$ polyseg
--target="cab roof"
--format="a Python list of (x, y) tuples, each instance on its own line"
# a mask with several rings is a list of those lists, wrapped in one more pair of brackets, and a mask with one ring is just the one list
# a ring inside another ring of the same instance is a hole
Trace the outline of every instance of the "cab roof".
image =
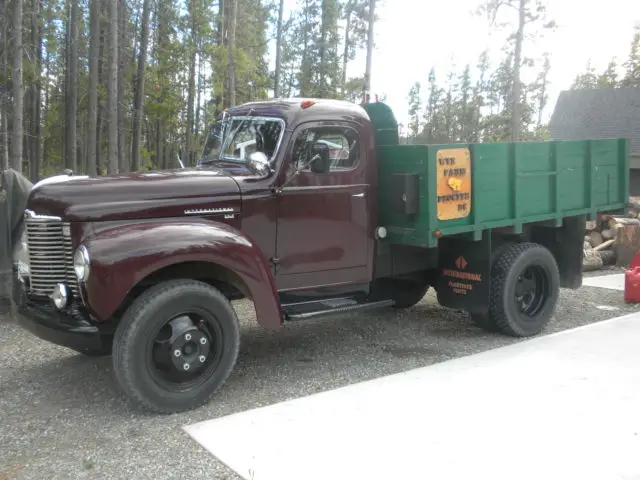
[(282, 118), (287, 124), (289, 128), (295, 128), (295, 125), (304, 121), (341, 120), (349, 121), (361, 124), (370, 122), (369, 116), (363, 107), (354, 103), (342, 100), (311, 98), (287, 98), (245, 103), (228, 109), (228, 114), (235, 116), (242, 115), (264, 116)]

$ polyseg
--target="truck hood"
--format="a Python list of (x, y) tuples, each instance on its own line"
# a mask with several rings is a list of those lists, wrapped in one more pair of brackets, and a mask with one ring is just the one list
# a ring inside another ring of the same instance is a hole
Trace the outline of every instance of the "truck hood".
[(62, 175), (46, 179), (33, 186), (28, 203), (27, 208), (38, 214), (58, 216), (67, 221), (96, 221), (178, 217), (188, 214), (207, 214), (216, 209), (232, 208), (237, 215), (240, 208), (240, 192), (236, 181), (221, 170), (192, 168), (91, 178), (84, 176), (70, 176)]

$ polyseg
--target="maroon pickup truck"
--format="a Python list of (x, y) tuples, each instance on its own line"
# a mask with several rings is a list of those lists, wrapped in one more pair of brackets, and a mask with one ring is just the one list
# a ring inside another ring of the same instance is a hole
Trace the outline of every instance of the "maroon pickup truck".
[[(239, 323), (230, 301), (251, 298), (261, 326), (275, 330), (289, 322), (379, 307), (408, 308), (421, 300), (430, 287), (435, 287), (440, 304), (468, 311), (483, 328), (521, 337), (540, 333), (554, 312), (559, 286), (580, 287), (584, 216), (565, 218), (556, 213), (550, 222), (538, 214), (539, 227), (504, 222), (489, 235), (489, 220), (476, 229), (470, 219), (467, 168), (446, 168), (442, 187), (454, 193), (435, 196), (436, 162), (425, 161), (438, 148), (398, 146), (397, 124), (390, 109), (382, 104), (357, 105), (340, 101), (291, 99), (244, 104), (228, 110), (215, 119), (197, 167), (92, 178), (71, 175), (34, 187), (28, 200), (21, 251), (16, 254), (18, 278), (16, 296), (22, 325), (39, 337), (88, 355), (112, 355), (115, 375), (127, 395), (155, 412), (177, 412), (207, 403), (228, 378), (236, 362), (240, 343)], [(415, 174), (382, 175), (382, 154), (387, 170), (405, 165), (433, 169), (433, 177)], [(469, 157), (468, 149), (446, 150), (442, 166)], [(435, 230), (412, 228), (408, 222), (431, 222)], [(503, 186), (495, 185), (483, 195), (501, 195)], [(501, 270), (492, 276), (493, 257)], [(426, 204), (427, 193), (438, 213)], [(429, 178), (429, 187), (421, 186), (422, 178)], [(499, 178), (499, 169), (485, 179)], [(377, 188), (383, 178), (389, 188)]]

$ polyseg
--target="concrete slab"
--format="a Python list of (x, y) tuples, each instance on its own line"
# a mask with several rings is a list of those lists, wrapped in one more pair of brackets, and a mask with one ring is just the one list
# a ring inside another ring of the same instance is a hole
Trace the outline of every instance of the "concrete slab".
[(624, 286), (625, 278), (624, 274), (610, 274), (612, 275), (593, 276), (583, 277), (583, 286), (588, 286), (592, 287), (605, 288), (615, 290), (624, 291)]
[(640, 313), (513, 344), (509, 346), (458, 359), (183, 427), (196, 441), (245, 479), (261, 480), (416, 479), (485, 479), (579, 480), (640, 479)]

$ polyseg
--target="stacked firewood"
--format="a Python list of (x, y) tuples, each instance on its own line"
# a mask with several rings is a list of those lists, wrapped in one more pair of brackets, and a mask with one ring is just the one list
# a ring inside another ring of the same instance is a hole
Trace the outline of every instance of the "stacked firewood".
[(619, 256), (621, 247), (625, 249), (624, 256), (627, 257), (629, 248), (634, 248), (633, 242), (628, 242), (629, 231), (637, 231), (640, 224), (639, 216), (640, 208), (640, 198), (630, 198), (627, 216), (599, 215), (597, 220), (586, 221), (586, 232), (583, 251), (583, 271), (599, 269), (606, 265), (621, 264)]

